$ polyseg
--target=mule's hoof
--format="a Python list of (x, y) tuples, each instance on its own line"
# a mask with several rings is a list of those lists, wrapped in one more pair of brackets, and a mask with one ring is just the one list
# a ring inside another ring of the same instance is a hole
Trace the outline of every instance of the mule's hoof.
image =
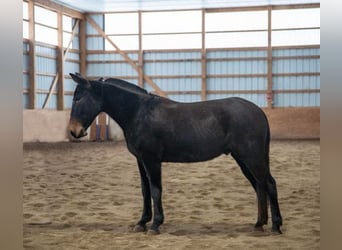
[(133, 232), (145, 232), (146, 230), (146, 226), (144, 225), (145, 226), (141, 225), (137, 224), (138, 225), (135, 225), (134, 229), (133, 227)]
[(159, 229), (155, 230), (151, 229), (150, 228), (147, 232), (148, 235), (156, 235), (160, 234), (160, 233)]
[(272, 230), (271, 230), (273, 233), (282, 234), (282, 232), (280, 228), (278, 227), (276, 228), (272, 228)]
[(264, 232), (264, 228), (261, 226), (255, 226), (254, 229), (255, 232)]

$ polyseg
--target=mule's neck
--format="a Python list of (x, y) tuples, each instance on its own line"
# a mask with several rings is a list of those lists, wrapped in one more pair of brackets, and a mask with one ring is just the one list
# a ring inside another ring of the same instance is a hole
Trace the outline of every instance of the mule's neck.
[(128, 127), (132, 119), (134, 119), (135, 115), (139, 108), (141, 96), (138, 94), (128, 90), (108, 84), (103, 84), (102, 88), (103, 110), (106, 113), (119, 124), (119, 125), (124, 131)]

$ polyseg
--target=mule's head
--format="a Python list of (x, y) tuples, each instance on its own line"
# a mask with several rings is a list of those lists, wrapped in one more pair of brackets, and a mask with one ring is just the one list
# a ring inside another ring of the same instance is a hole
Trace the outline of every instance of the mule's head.
[(97, 81), (89, 81), (77, 73), (74, 74), (70, 73), (70, 75), (75, 82), (77, 82), (77, 86), (74, 93), (72, 107), (70, 117), (69, 126), (68, 128), (71, 135), (76, 138), (79, 138), (87, 135), (87, 129), (95, 118), (102, 110), (102, 88), (101, 84)]

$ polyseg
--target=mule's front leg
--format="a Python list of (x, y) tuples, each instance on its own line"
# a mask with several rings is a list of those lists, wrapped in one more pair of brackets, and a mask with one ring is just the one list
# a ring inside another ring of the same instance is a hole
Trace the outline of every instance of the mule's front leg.
[(151, 194), (153, 201), (153, 209), (154, 211), (153, 222), (149, 231), (147, 232), (150, 234), (160, 234), (159, 227), (164, 221), (164, 217), (162, 205), (162, 191), (161, 170), (161, 164), (160, 162), (148, 161), (144, 161), (144, 163), (145, 169), (149, 178), (149, 182), (150, 186)]
[(151, 197), (150, 186), (148, 177), (143, 164), (142, 162), (138, 160), (138, 164), (141, 180), (141, 185), (143, 200), (143, 210), (141, 218), (134, 228), (135, 233), (136, 232), (142, 232), (146, 231), (146, 223), (150, 221), (152, 218)]

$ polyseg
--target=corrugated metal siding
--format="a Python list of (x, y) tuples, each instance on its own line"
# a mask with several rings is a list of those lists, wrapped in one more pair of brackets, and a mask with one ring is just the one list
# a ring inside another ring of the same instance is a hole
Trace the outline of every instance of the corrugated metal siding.
[(320, 72), (320, 61), (316, 59), (285, 59), (283, 60), (275, 60), (273, 63), (273, 73), (277, 74), (278, 73), (300, 73), (304, 72), (309, 73), (316, 72)]
[(273, 57), (286, 56), (307, 56), (316, 55), (320, 55), (320, 49), (318, 48), (306, 48), (304, 49), (276, 49), (272, 51), (272, 53)]
[(68, 60), (75, 60), (79, 61), (80, 59), (79, 53), (74, 52), (70, 52), (70, 51), (65, 55), (65, 59)]
[[(211, 100), (236, 96), (247, 99), (262, 107), (267, 106), (266, 92), (267, 90), (267, 50), (236, 50), (211, 50), (207, 52), (207, 90), (209, 93), (206, 99)], [(235, 93), (216, 93), (219, 92), (223, 92), (225, 91), (232, 91)], [(262, 93), (244, 93), (249, 91), (260, 92)], [(215, 91), (215, 94), (210, 93), (210, 91)]]
[(267, 72), (267, 62), (265, 61), (258, 60), (254, 60), (252, 61), (209, 61), (207, 64), (207, 72), (209, 75), (216, 74), (266, 74)]
[(265, 50), (215, 50), (209, 50), (207, 53), (207, 59), (220, 58), (236, 58), (261, 57), (267, 57), (267, 51)]
[(125, 63), (102, 63), (98, 64), (94, 63), (89, 64), (88, 62), (87, 67), (87, 75), (90, 77), (101, 77), (105, 76), (118, 77), (123, 77), (121, 78), (127, 77), (138, 76), (138, 74), (129, 64)]
[(64, 105), (66, 109), (71, 109), (72, 105), (73, 96), (71, 95), (64, 95)]
[(265, 94), (245, 94), (241, 93), (239, 94), (208, 94), (207, 96), (207, 100), (221, 99), (223, 98), (236, 97), (240, 97), (248, 100), (256, 104), (261, 107), (266, 107), (267, 105), (267, 101), (265, 97)]
[[(155, 83), (164, 91), (178, 91), (182, 92), (193, 91), (201, 91), (201, 79), (191, 78), (184, 78), (168, 79), (154, 78)], [(146, 89), (149, 91), (153, 91), (152, 87), (148, 85), (146, 85)]]
[[(52, 83), (54, 79), (54, 76), (41, 75), (37, 75), (36, 78), (36, 88), (39, 92), (39, 90), (43, 90), (47, 91), (49, 90)], [(55, 88), (52, 90), (55, 91), (56, 89), (56, 85)]]
[(79, 63), (67, 61), (64, 64), (64, 75), (68, 75), (70, 73), (78, 72), (80, 71), (80, 67)]
[(180, 52), (151, 52), (149, 51), (144, 53), (144, 60), (164, 60), (175, 59), (179, 60), (194, 59), (200, 59), (201, 57), (201, 53), (199, 52), (194, 52), (192, 51), (188, 52), (184, 51)]
[[(43, 93), (40, 93), (36, 94), (36, 107), (37, 109), (41, 109), (47, 96), (47, 94)], [(57, 96), (56, 94), (52, 94), (45, 108), (48, 109), (56, 109), (57, 105)]]
[[(87, 37), (86, 40), (86, 44), (87, 50), (105, 50), (105, 46), (104, 39), (101, 37)], [(94, 14), (89, 16), (102, 28), (103, 30), (104, 28), (104, 15), (98, 14)], [(99, 35), (97, 31), (87, 22), (86, 25), (86, 34), (89, 35)]]
[(35, 49), (36, 54), (45, 55), (51, 57), (57, 57), (57, 54), (56, 47), (46, 46), (41, 45), (37, 45), (36, 44)]
[(175, 101), (182, 102), (196, 102), (201, 101), (201, 96), (199, 95), (195, 95), (188, 94), (184, 95), (170, 95), (167, 97)]
[(80, 41), (78, 36), (75, 36), (73, 40), (72, 48), (75, 49), (79, 49), (79, 45)]
[(105, 49), (104, 44), (103, 38), (99, 37), (87, 37), (86, 41), (87, 39), (86, 45), (87, 43), (86, 49), (89, 50), (103, 50)]
[[(104, 15), (102, 14), (90, 14), (90, 18), (92, 18), (96, 23), (98, 25), (103, 29), (104, 29)], [(87, 21), (86, 26), (86, 34), (91, 35), (97, 35), (98, 33), (96, 29), (94, 29), (92, 25), (90, 25)]]
[[(35, 48), (36, 49), (35, 68), (37, 73), (35, 78), (36, 80), (35, 84), (37, 93), (35, 94), (36, 98), (36, 102), (35, 105), (37, 109), (42, 109), (46, 97), (55, 76), (57, 72), (57, 47), (53, 46), (36, 45)], [(49, 102), (47, 103), (46, 108), (51, 109), (57, 109), (57, 98), (54, 93), (50, 98)], [(52, 90), (56, 92), (56, 87)]]
[[(87, 57), (87, 61), (91, 63), (93, 61), (120, 61), (124, 60), (122, 56), (118, 53), (110, 53), (106, 54), (88, 54)], [(127, 53), (128, 57), (132, 59), (133, 60), (138, 60), (138, 54), (136, 53)]]
[(295, 90), (312, 89), (312, 90), (316, 89), (320, 89), (320, 78), (317, 76), (282, 76), (280, 77), (273, 77), (273, 89), (276, 90)]
[(47, 57), (36, 56), (36, 71), (40, 73), (48, 73), (55, 74), (57, 70), (57, 64), (56, 59), (46, 58)]
[(28, 90), (29, 88), (29, 75), (27, 74), (23, 74), (23, 88), (24, 90)]
[[(69, 77), (65, 77), (64, 82), (64, 108), (67, 109), (71, 109), (72, 105), (73, 93), (76, 87), (76, 83), (70, 78)], [(74, 72), (78, 72), (80, 71), (76, 71)]]
[(65, 78), (64, 81), (64, 91), (74, 91), (76, 87), (76, 83), (70, 78)]
[[(320, 48), (303, 48), (301, 49), (279, 49), (273, 50), (273, 72), (276, 76), (273, 76), (273, 91), (282, 91), (274, 94), (274, 107), (297, 107), (320, 106)], [(296, 90), (301, 91), (298, 93), (292, 93)], [(300, 58), (290, 58), (292, 57), (302, 57)]]
[(267, 90), (267, 81), (266, 77), (255, 77), (233, 78), (216, 78), (212, 77), (207, 79), (207, 89), (210, 90), (220, 91), (229, 90), (237, 91), (241, 90), (245, 91), (246, 90)]
[(199, 62), (185, 62), (179, 61), (177, 62), (159, 62), (155, 63), (151, 62), (148, 63), (144, 63), (144, 70), (145, 74), (150, 75), (157, 75), (155, 76), (162, 75), (178, 76), (183, 75), (188, 76), (201, 74), (201, 63)]
[[(160, 52), (148, 51), (144, 53), (144, 73), (152, 78), (155, 83), (164, 91), (172, 93), (167, 96), (172, 100), (184, 102), (193, 102), (201, 100), (201, 60), (201, 53), (197, 51), (165, 51)], [(149, 91), (155, 91), (147, 84), (145, 84), (145, 88)], [(192, 93), (197, 92), (198, 94)]]

